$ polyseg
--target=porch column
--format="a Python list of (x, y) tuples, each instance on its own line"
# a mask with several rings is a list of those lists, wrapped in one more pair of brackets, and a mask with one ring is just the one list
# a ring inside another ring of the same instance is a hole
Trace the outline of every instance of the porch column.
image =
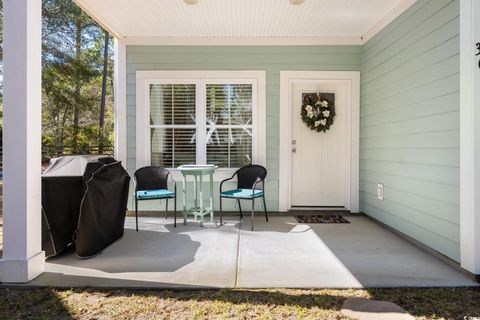
[(4, 245), (3, 258), (0, 263), (0, 282), (27, 282), (41, 274), (44, 270), (45, 256), (41, 249), (41, 85), (41, 0), (4, 0), (4, 95), (3, 134), (3, 235)]
[(460, 125), (460, 233), (461, 255), (461, 266), (465, 269), (480, 276), (480, 89), (480, 0), (461, 0), (460, 5)]
[(124, 41), (115, 37), (114, 56), (114, 93), (115, 97), (114, 99), (115, 103), (114, 122), (114, 141), (115, 159), (122, 161), (123, 166), (126, 168), (127, 164), (127, 153), (126, 151), (127, 147), (126, 143), (127, 137), (126, 131), (127, 127), (126, 100), (126, 46)]

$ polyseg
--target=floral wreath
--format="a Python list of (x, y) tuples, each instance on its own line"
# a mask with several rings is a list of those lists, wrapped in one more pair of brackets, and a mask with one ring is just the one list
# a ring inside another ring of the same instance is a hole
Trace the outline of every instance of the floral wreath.
[(334, 121), (335, 115), (335, 109), (333, 101), (329, 101), (326, 99), (322, 99), (321, 95), (317, 93), (315, 98), (314, 94), (305, 94), (303, 100), (301, 112), (301, 116), (304, 123), (312, 130), (318, 132), (325, 132), (329, 130)]

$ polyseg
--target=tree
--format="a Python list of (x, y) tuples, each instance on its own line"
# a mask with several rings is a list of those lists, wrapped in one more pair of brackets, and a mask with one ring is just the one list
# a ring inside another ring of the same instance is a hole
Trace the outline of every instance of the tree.
[(103, 138), (105, 119), (106, 93), (107, 95), (106, 89), (107, 91), (108, 66), (109, 58), (108, 54), (109, 50), (109, 41), (110, 37), (108, 31), (105, 32), (104, 55), (103, 69), (102, 82), (101, 100), (100, 109), (99, 132), (99, 153), (103, 153), (103, 142), (104, 144)]
[(43, 139), (45, 148), (62, 151), (67, 147), (71, 147), (71, 153), (88, 153), (90, 147), (97, 145), (111, 145), (113, 125), (113, 117), (111, 99), (105, 99), (113, 90), (106, 79), (112, 75), (111, 68), (111, 49), (109, 45), (109, 35), (87, 15), (70, 0), (43, 0)]
[[(87, 153), (92, 151), (90, 147), (99, 145), (102, 152), (103, 146), (112, 146), (113, 134), (113, 114), (112, 81), (107, 80), (112, 78), (112, 51), (110, 37), (102, 28), (70, 0), (42, 0), (42, 144), (44, 152), (50, 156), (60, 153)], [(2, 115), (3, 99), (2, 89), (3, 85), (3, 0), (0, 0), (0, 120)]]

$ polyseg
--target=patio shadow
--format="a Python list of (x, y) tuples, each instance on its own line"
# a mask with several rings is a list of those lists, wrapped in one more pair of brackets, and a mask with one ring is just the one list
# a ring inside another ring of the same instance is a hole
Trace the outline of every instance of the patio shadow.
[(125, 229), (124, 236), (105, 250), (101, 255), (88, 259), (80, 259), (70, 252), (48, 259), (48, 263), (88, 269), (93, 269), (109, 273), (136, 272), (173, 272), (193, 262), (195, 258), (195, 254), (200, 246), (200, 242), (194, 241), (186, 234), (182, 234), (174, 232), (160, 232), (144, 230), (137, 232), (135, 230)]

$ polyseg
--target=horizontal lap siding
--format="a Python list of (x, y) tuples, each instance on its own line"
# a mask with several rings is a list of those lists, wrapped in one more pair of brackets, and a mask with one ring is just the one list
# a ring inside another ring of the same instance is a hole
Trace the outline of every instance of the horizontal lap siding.
[[(459, 0), (420, 0), (363, 46), (361, 84), (360, 193), (362, 211), (446, 255), (458, 261), (459, 257), (459, 55)], [(376, 197), (377, 183), (384, 183), (384, 201), (379, 201)]]
[[(278, 187), (279, 167), (279, 109), (280, 71), (285, 70), (350, 71), (360, 71), (361, 46), (127, 46), (127, 169), (132, 173), (135, 169), (135, 107), (136, 103), (135, 90), (135, 75), (137, 70), (266, 70), (267, 83), (267, 151), (266, 149), (268, 174), (267, 193), (267, 204), (270, 210), (278, 210)], [(232, 205), (226, 209), (233, 209)], [(215, 186), (216, 191), (219, 186)]]

